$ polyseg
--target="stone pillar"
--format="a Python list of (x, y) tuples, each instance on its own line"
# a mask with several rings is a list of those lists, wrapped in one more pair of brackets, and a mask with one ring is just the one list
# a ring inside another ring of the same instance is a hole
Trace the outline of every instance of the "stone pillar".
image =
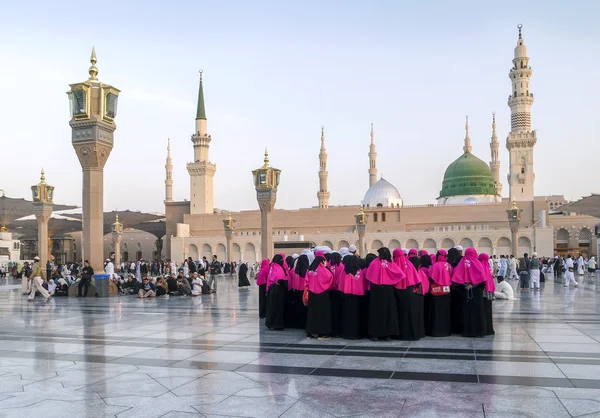
[(121, 259), (121, 241), (122, 237), (121, 234), (115, 233), (113, 231), (112, 237), (112, 241), (114, 245), (115, 253), (115, 258), (114, 262), (116, 270), (120, 269)]
[(37, 220), (38, 236), (38, 256), (40, 259), (40, 264), (45, 272), (46, 264), (48, 260), (50, 247), (49, 248), (48, 229), (48, 223), (52, 213), (52, 204), (41, 203), (35, 205), (35, 215)]
[(103, 169), (95, 169), (83, 168), (83, 194), (82, 198), (83, 216), (83, 258), (88, 260), (91, 267), (96, 271), (103, 271), (104, 252), (103, 245), (104, 228), (103, 215)]
[(512, 248), (513, 255), (517, 258), (519, 257), (518, 250), (518, 232), (521, 214), (522, 210), (517, 207), (515, 200), (513, 200), (512, 204), (510, 209), (506, 211), (507, 213), (510, 228), (511, 232)]
[(263, 209), (261, 206), (261, 255), (262, 259), (266, 259), (270, 260), (274, 257), (274, 252), (272, 232), (272, 219), (271, 210), (268, 208)]
[(235, 226), (235, 220), (231, 218), (231, 213), (229, 213), (228, 218), (223, 221), (225, 231), (226, 241), (226, 262), (230, 264), (233, 260), (231, 255), (232, 251), (232, 237), (234, 232)]
[(274, 251), (272, 233), (272, 220), (271, 213), (275, 205), (281, 170), (269, 166), (268, 152), (265, 150), (264, 164), (260, 169), (253, 170), (253, 174), (258, 203), (261, 211), (261, 255), (263, 259), (272, 259)]
[(365, 242), (365, 238), (366, 228), (368, 217), (364, 212), (362, 206), (359, 212), (355, 217), (356, 229), (359, 237), (359, 241), (358, 256), (365, 256), (368, 252), (366, 248)]

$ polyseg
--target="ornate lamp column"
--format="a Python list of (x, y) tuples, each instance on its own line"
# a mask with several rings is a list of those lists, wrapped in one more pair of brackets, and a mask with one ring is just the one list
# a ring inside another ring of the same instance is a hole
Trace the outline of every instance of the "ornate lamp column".
[(518, 232), (521, 215), (522, 210), (517, 207), (515, 200), (513, 200), (512, 205), (510, 209), (506, 211), (507, 213), (509, 223), (511, 232), (512, 248), (513, 255), (518, 258)]
[(33, 200), (35, 207), (35, 215), (37, 220), (38, 236), (38, 256), (43, 270), (45, 267), (46, 263), (50, 257), (49, 252), (50, 250), (48, 232), (48, 223), (52, 213), (53, 205), (53, 197), (54, 187), (49, 185), (45, 181), (45, 174), (42, 168), (40, 181), (37, 185), (31, 186)]
[(231, 213), (229, 213), (228, 218), (223, 221), (225, 231), (226, 241), (226, 263), (232, 263), (231, 257), (232, 249), (232, 237), (235, 229), (235, 225), (236, 221), (231, 217)]
[(366, 229), (368, 217), (364, 212), (362, 206), (359, 212), (355, 217), (356, 227), (358, 233), (359, 239), (359, 246), (358, 251), (360, 256), (366, 255), (365, 238)]
[(121, 259), (121, 241), (123, 228), (123, 224), (119, 222), (118, 215), (117, 213), (116, 217), (116, 221), (112, 225), (112, 241), (114, 245), (115, 255), (115, 270), (120, 269)]
[(103, 168), (113, 147), (113, 134), (116, 128), (114, 121), (117, 111), (117, 102), (120, 91), (112, 86), (102, 83), (97, 79), (98, 69), (96, 65), (97, 60), (95, 50), (92, 49), (89, 72), (90, 76), (88, 80), (84, 82), (70, 85), (71, 89), (68, 93), (71, 106), (71, 119), (69, 123), (72, 129), (72, 143), (81, 164), (83, 173), (82, 197), (83, 219), (83, 258), (87, 259), (95, 271), (102, 271), (103, 267)]
[(275, 205), (278, 186), (280, 182), (280, 176), (281, 170), (269, 166), (268, 151), (265, 148), (264, 165), (260, 168), (252, 171), (255, 187), (257, 194), (257, 199), (261, 212), (261, 244), (262, 258), (272, 259), (274, 250), (273, 246), (272, 231), (272, 224), (271, 213)]

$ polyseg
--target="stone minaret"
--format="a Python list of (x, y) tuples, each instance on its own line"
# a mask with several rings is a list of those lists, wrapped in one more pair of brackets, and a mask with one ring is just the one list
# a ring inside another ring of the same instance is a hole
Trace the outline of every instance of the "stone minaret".
[(374, 134), (373, 123), (371, 123), (371, 127), (370, 136), (371, 138), (369, 154), (369, 188), (377, 182), (377, 176), (376, 159), (377, 155), (374, 140)]
[(330, 195), (330, 192), (328, 192), (327, 182), (328, 178), (327, 165), (327, 155), (325, 146), (324, 127), (321, 127), (321, 146), (319, 156), (320, 165), (319, 172), (319, 192), (317, 193), (319, 204), (319, 208), (325, 209), (328, 208)]
[(209, 147), (211, 140), (211, 136), (207, 134), (207, 122), (204, 102), (202, 72), (200, 70), (200, 78), (197, 109), (197, 113), (195, 121), (195, 134), (192, 135), (191, 139), (194, 149), (194, 162), (187, 164), (187, 169), (190, 176), (190, 214), (202, 214), (213, 213), (213, 178), (216, 171), (216, 165), (209, 161)]
[(469, 137), (469, 132), (468, 115), (466, 116), (465, 129), (465, 136), (463, 150), (465, 152), (471, 153), (472, 149), (470, 135)]
[(501, 196), (502, 186), (500, 182), (500, 172), (499, 149), (499, 143), (496, 132), (496, 123), (495, 112), (493, 112), (492, 134), (490, 146), (491, 154), (490, 169), (495, 182), (497, 191), (497, 195)]
[(519, 32), (517, 44), (514, 50), (513, 66), (508, 74), (513, 88), (508, 100), (508, 104), (511, 110), (511, 130), (506, 141), (506, 146), (509, 152), (509, 173), (507, 178), (510, 190), (509, 197), (511, 201), (532, 201), (534, 197), (534, 183), (535, 177), (533, 163), (533, 150), (537, 140), (536, 132), (531, 130), (531, 123), (530, 110), (534, 100), (533, 95), (530, 91), (530, 79), (532, 72), (524, 43), (522, 37), (522, 25), (518, 25)]
[(173, 198), (172, 191), (173, 187), (172, 172), (173, 168), (171, 156), (170, 151), (170, 139), (168, 139), (167, 154), (165, 169), (166, 169), (165, 190), (165, 202), (173, 202)]

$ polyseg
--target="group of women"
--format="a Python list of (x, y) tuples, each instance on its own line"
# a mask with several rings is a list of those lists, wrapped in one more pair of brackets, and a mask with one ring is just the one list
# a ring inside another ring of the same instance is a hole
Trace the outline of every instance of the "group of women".
[(494, 334), (492, 318), (492, 303), (495, 287), (487, 253), (478, 254), (474, 248), (467, 248), (463, 256), (461, 247), (438, 251), (434, 256), (424, 251), (395, 249), (392, 254), (387, 247), (378, 249), (378, 255), (369, 254), (363, 259), (342, 248), (337, 253), (327, 249), (305, 250), (299, 255), (295, 254), (286, 258), (284, 254), (276, 254), (271, 261), (263, 260), (257, 278), (259, 289), (259, 314), (269, 329), (299, 328), (305, 330), (308, 337), (323, 339), (334, 337), (357, 339), (368, 337), (374, 340), (388, 339), (417, 340), (426, 336), (441, 337), (457, 334), (467, 337), (481, 337)]

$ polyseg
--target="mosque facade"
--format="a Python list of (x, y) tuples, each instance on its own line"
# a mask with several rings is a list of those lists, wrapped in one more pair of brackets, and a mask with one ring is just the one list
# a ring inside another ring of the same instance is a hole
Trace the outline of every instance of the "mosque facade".
[[(531, 108), (534, 97), (530, 90), (531, 67), (519, 24), (519, 33), (510, 72), (511, 92), (507, 102), (511, 112), (511, 129), (505, 141), (509, 156), (507, 180), (510, 198), (502, 198), (501, 172), (495, 114), (493, 114), (489, 164), (472, 153), (468, 120), (466, 120), (463, 153), (446, 168), (436, 204), (406, 206), (399, 192), (387, 179), (377, 177), (377, 156), (374, 131), (371, 125), (368, 165), (369, 187), (362, 200), (355, 206), (329, 206), (330, 194), (328, 187), (327, 154), (323, 127), (319, 157), (319, 189), (317, 193), (317, 206), (305, 209), (273, 211), (273, 239), (276, 248), (293, 248), (295, 241), (299, 247), (310, 245), (325, 245), (335, 249), (355, 244), (362, 255), (382, 247), (424, 249), (430, 252), (459, 245), (496, 255), (511, 255), (513, 246), (506, 211), (514, 200), (522, 211), (517, 241), (518, 256), (536, 251), (539, 255), (552, 256), (558, 251), (584, 250), (588, 255), (596, 254), (597, 241), (592, 232), (598, 219), (587, 216), (553, 213), (565, 199), (561, 196), (535, 196), (534, 148), (537, 141), (536, 131), (531, 129)], [(172, 163), (169, 146), (166, 163), (165, 197), (166, 235), (164, 245), (167, 257), (178, 260), (188, 257), (196, 259), (217, 255), (220, 260), (227, 259), (223, 221), (230, 213), (213, 209), (213, 180), (217, 165), (209, 160), (210, 143), (201, 75), (194, 134), (190, 137), (194, 150), (194, 161), (187, 164), (190, 181), (190, 201), (175, 202), (172, 197)], [(230, 212), (236, 223), (230, 260), (234, 261), (255, 262), (261, 259), (261, 227), (259, 210)], [(364, 248), (359, 248), (355, 216), (362, 209), (368, 217)]]

